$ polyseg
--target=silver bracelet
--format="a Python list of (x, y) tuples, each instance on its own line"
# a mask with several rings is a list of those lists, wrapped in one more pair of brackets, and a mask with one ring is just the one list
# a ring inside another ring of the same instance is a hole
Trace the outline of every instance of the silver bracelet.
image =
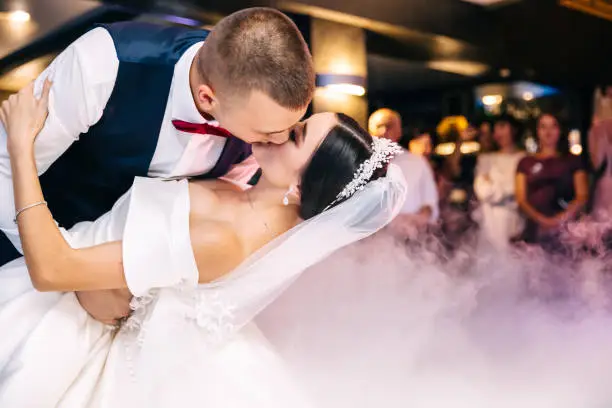
[(47, 202), (45, 201), (41, 201), (29, 205), (22, 208), (17, 211), (13, 220), (15, 224), (17, 224), (17, 220), (20, 214), (21, 214), (27, 210), (41, 205), (47, 205)]

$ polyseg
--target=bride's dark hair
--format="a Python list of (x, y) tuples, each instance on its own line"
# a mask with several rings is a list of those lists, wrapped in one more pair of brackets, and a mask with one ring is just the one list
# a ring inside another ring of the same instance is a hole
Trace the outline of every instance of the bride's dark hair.
[[(313, 155), (311, 161), (302, 174), (300, 185), (301, 194), (300, 217), (306, 220), (320, 213), (334, 201), (336, 197), (352, 179), (359, 166), (372, 155), (372, 136), (352, 118), (342, 113), (337, 113), (338, 124), (333, 127)], [(386, 172), (386, 167), (374, 173), (372, 180), (384, 176)]]

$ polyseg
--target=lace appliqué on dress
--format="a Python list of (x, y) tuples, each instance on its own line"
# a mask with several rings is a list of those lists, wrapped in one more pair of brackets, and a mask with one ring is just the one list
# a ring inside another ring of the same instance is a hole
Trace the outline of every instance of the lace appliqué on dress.
[[(218, 292), (204, 289), (190, 289), (183, 288), (179, 289), (186, 300), (187, 306), (185, 314), (185, 318), (191, 321), (204, 331), (207, 342), (217, 344), (228, 338), (235, 330), (234, 318), (235, 314), (235, 306), (224, 301)], [(146, 333), (148, 307), (153, 303), (158, 294), (159, 290), (151, 290), (147, 294), (131, 299), (130, 308), (134, 311), (124, 324), (122, 329), (132, 332), (137, 332), (136, 341), (141, 347)]]
[(145, 320), (147, 312), (147, 308), (156, 298), (158, 290), (152, 290), (140, 297), (134, 297), (130, 302), (130, 308), (133, 312), (124, 324), (123, 328), (128, 331), (137, 331), (138, 333), (136, 339), (138, 345), (142, 345), (142, 344), (146, 330), (146, 325)]
[[(203, 335), (202, 347), (214, 347), (224, 343), (235, 332), (234, 315), (235, 307), (223, 301), (218, 292), (214, 292), (199, 288), (178, 287), (174, 289), (166, 289), (180, 292), (184, 318), (189, 322), (196, 325)], [(146, 339), (150, 313), (155, 313), (150, 310), (159, 297), (159, 289), (150, 291), (141, 297), (133, 298), (129, 305), (133, 311), (132, 315), (127, 319), (122, 328), (123, 332), (131, 339), (125, 342), (125, 357), (127, 361), (128, 374), (131, 381), (138, 382), (135, 370), (137, 360)]]
[(229, 337), (234, 332), (235, 328), (234, 320), (235, 314), (235, 306), (224, 301), (218, 292), (210, 292), (205, 289), (195, 290), (192, 296), (193, 307), (184, 315), (187, 319), (191, 320), (202, 329), (205, 331), (207, 341), (214, 345), (221, 343)]

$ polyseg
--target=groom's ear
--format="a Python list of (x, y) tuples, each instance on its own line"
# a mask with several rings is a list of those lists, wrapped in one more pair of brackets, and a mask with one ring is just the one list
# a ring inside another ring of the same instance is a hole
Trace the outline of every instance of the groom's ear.
[(195, 96), (197, 104), (200, 110), (205, 112), (210, 113), (214, 111), (218, 103), (218, 99), (214, 91), (210, 86), (205, 84), (198, 85), (197, 91)]

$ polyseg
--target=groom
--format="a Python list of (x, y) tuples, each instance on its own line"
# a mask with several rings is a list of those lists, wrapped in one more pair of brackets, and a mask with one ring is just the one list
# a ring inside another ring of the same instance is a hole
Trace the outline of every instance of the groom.
[[(258, 168), (251, 156), (250, 142), (283, 143), (288, 139), (288, 131), (305, 113), (314, 91), (314, 69), (307, 46), (298, 29), (288, 17), (275, 9), (253, 8), (240, 11), (221, 20), (212, 32), (131, 22), (111, 24), (93, 29), (78, 39), (56, 58), (36, 81), (38, 92), (47, 76), (53, 80), (48, 118), (36, 142), (36, 159), (45, 198), (58, 223), (66, 229), (81, 221), (91, 221), (110, 210), (115, 201), (129, 189), (136, 176), (175, 178), (190, 176), (213, 178), (225, 176), (247, 182)], [(19, 256), (20, 244), (17, 227), (13, 221), (15, 213), (9, 157), (6, 148), (6, 134), (0, 123), (0, 231), (0, 266)]]

